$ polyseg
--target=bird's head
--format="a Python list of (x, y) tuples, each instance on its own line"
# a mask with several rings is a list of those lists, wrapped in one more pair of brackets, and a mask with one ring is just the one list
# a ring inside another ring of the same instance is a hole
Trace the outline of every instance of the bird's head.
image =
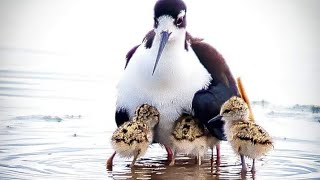
[(249, 116), (249, 110), (248, 106), (245, 101), (241, 98), (236, 96), (233, 96), (222, 105), (220, 112), (220, 114), (211, 120), (213, 121), (217, 118), (221, 118), (226, 121), (246, 120), (248, 120)]
[(145, 123), (150, 127), (148, 128), (153, 128), (155, 126), (159, 123), (159, 113), (157, 109), (153, 106), (151, 106), (147, 104), (143, 104), (138, 107), (137, 108), (135, 112), (135, 117), (134, 115), (135, 120), (144, 122)]
[(160, 0), (155, 4), (154, 11), (154, 21), (155, 43), (159, 43), (159, 47), (153, 72), (153, 74), (155, 70), (161, 56), (163, 50), (168, 42), (178, 41), (183, 42), (185, 37), (186, 31), (186, 13), (187, 9), (185, 3), (181, 0)]

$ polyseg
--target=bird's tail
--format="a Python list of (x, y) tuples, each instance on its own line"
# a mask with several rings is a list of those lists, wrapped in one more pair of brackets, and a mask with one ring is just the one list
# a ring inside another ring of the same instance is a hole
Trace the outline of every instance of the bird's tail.
[(254, 117), (253, 112), (251, 106), (251, 104), (248, 97), (244, 87), (243, 85), (240, 77), (238, 77), (237, 80), (238, 89), (240, 93), (241, 96), (247, 104), (249, 109), (250, 114), (249, 115), (249, 119), (253, 121), (254, 121)]

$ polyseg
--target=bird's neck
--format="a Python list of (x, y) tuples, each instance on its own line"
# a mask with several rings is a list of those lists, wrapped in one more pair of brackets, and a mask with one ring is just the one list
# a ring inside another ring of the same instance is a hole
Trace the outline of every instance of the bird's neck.
[[(177, 35), (172, 39), (170, 39), (167, 43), (165, 48), (164, 51), (174, 51), (174, 52), (178, 51), (185, 50), (186, 35), (186, 31), (183, 31)], [(160, 36), (156, 36), (155, 41), (154, 43), (157, 44), (156, 50), (157, 49), (159, 48), (160, 40)]]
[(185, 34), (185, 32), (183, 33), (175, 38), (175, 39), (169, 42), (168, 43), (168, 47), (172, 46), (171, 47), (172, 49), (179, 50), (185, 50), (186, 32)]

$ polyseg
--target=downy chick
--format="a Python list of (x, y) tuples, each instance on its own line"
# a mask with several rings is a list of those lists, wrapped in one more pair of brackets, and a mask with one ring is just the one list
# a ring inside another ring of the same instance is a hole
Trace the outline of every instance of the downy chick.
[(117, 129), (113, 134), (111, 139), (112, 141), (112, 145), (114, 149), (121, 157), (125, 157), (129, 158), (133, 156), (134, 157), (130, 167), (133, 167), (137, 159), (138, 158), (144, 155), (150, 143), (152, 143), (153, 137), (153, 128), (158, 124), (159, 120), (159, 113), (156, 108), (147, 104), (143, 104), (136, 109), (135, 114), (132, 121), (126, 122)]
[(224, 128), (227, 138), (235, 152), (240, 155), (242, 166), (242, 171), (246, 172), (247, 170), (244, 157), (245, 156), (253, 159), (253, 162), (251, 171), (255, 173), (255, 159), (260, 157), (266, 153), (273, 148), (273, 143), (272, 139), (268, 133), (260, 126), (254, 122), (249, 119), (249, 109), (247, 105), (243, 99), (235, 96), (233, 96), (227, 101), (223, 104), (221, 108), (220, 115), (225, 122)]
[(175, 161), (175, 155), (178, 153), (183, 153), (197, 156), (198, 164), (201, 165), (201, 160), (204, 156), (205, 152), (206, 152), (208, 147), (212, 148), (219, 142), (217, 138), (213, 137), (210, 133), (206, 131), (204, 126), (196, 119), (190, 115), (183, 114), (176, 122), (172, 133), (170, 137), (170, 140), (172, 144), (172, 148), (174, 152), (174, 156), (170, 164), (170, 165), (174, 165)]

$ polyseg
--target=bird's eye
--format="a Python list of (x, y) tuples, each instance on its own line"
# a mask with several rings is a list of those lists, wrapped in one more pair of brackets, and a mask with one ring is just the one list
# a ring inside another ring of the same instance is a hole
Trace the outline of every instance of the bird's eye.
[(179, 26), (183, 23), (183, 17), (179, 17), (176, 21), (175, 23), (178, 27)]
[(228, 109), (227, 109), (222, 113), (225, 114), (223, 113), (228, 113), (232, 111)]
[(158, 25), (158, 21), (155, 17), (154, 19), (154, 27), (156, 28)]

